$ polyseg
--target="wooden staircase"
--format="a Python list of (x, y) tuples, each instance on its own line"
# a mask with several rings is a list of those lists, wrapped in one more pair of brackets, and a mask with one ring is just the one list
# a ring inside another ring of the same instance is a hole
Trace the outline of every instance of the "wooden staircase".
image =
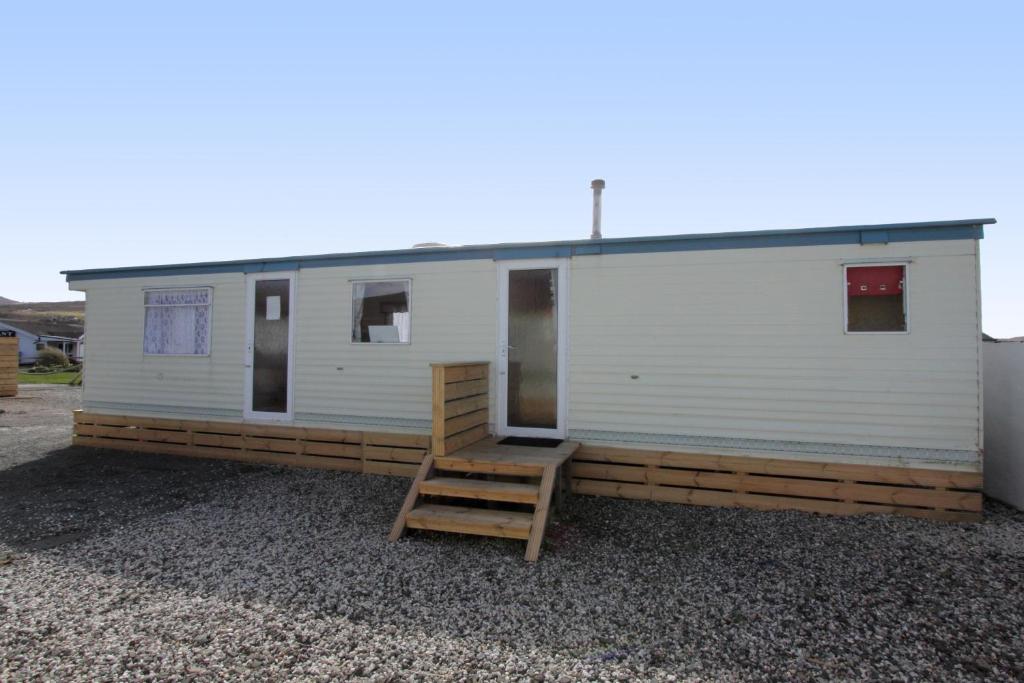
[(553, 448), (502, 445), (489, 436), (489, 364), (485, 362), (432, 363), (432, 419), (431, 450), (424, 458), (389, 535), (391, 541), (397, 541), (409, 528), (527, 540), (526, 560), (537, 561), (554, 496), (559, 498), (569, 479), (561, 475), (579, 444), (565, 441)]
[(501, 446), (496, 439), (489, 438), (446, 456), (426, 455), (388, 538), (395, 542), (408, 528), (527, 540), (526, 561), (537, 561), (552, 505), (562, 493), (564, 479), (560, 474), (579, 444), (565, 441), (556, 448)]

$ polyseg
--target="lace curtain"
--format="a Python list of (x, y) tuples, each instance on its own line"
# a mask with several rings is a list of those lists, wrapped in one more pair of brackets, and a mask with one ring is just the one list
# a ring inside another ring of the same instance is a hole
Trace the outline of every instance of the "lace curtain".
[(152, 290), (145, 292), (144, 353), (162, 355), (209, 355), (211, 291), (207, 289), (180, 289), (176, 290)]

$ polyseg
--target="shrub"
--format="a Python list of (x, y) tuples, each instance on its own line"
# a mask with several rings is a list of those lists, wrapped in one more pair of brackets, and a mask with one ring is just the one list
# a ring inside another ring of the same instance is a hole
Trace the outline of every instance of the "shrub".
[(52, 347), (46, 347), (38, 351), (36, 364), (41, 366), (50, 368), (59, 367), (64, 367), (70, 365), (69, 360), (66, 354), (60, 350)]

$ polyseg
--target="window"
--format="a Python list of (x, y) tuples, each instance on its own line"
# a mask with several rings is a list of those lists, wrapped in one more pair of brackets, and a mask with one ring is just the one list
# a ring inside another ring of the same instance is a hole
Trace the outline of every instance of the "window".
[(886, 265), (884, 266), (849, 266), (845, 267), (846, 287), (846, 308), (847, 332), (907, 332), (906, 300), (905, 295), (906, 265)]
[(210, 331), (210, 317), (212, 298), (212, 288), (189, 288), (185, 289), (157, 289), (144, 291), (145, 319), (143, 352), (149, 355), (209, 355)]
[(391, 281), (374, 281), (352, 282), (352, 341), (358, 343), (409, 343), (411, 323), (410, 316), (410, 280), (395, 280)]

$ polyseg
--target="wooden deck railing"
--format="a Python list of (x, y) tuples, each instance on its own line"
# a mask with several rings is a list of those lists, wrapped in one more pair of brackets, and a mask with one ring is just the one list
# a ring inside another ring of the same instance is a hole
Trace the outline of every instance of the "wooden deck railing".
[(431, 449), (434, 456), (443, 456), (485, 438), (489, 435), (489, 362), (465, 362), (461, 363), (431, 363), (433, 380), (432, 409), (432, 430)]

